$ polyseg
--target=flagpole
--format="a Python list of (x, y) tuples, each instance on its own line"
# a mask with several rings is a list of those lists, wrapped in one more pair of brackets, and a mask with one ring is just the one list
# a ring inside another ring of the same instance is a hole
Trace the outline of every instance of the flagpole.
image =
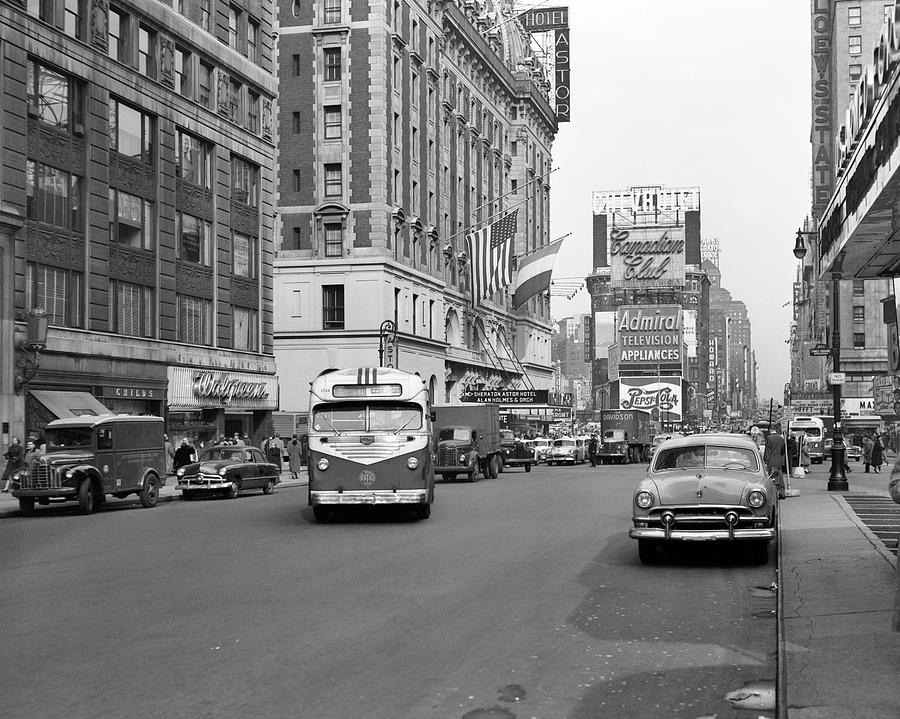
[(516, 255), (517, 260), (528, 256), (534, 253), (548, 248), (557, 243), (562, 241), (573, 234), (570, 232), (542, 246), (530, 251), (526, 252), (522, 254)]

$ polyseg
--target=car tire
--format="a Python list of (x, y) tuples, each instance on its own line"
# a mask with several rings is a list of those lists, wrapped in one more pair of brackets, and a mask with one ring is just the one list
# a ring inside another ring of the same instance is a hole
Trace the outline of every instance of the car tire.
[(444, 481), (451, 482), (456, 480), (456, 473), (442, 473), (441, 476)]
[(160, 484), (158, 476), (154, 474), (149, 474), (145, 480), (143, 489), (139, 492), (139, 497), (141, 504), (144, 508), (152, 508), (156, 506), (159, 500), (160, 488)]
[(642, 564), (651, 564), (655, 563), (657, 556), (657, 546), (656, 541), (644, 539), (638, 539), (638, 548), (639, 558)]
[(313, 505), (313, 513), (315, 520), (319, 523), (324, 523), (330, 520), (331, 512), (330, 508), (324, 505)]
[(769, 545), (768, 541), (758, 541), (751, 544), (749, 548), (750, 559), (751, 563), (758, 566), (762, 566), (768, 564), (769, 560)]
[(427, 503), (423, 505), (418, 505), (415, 510), (416, 518), (420, 520), (424, 520), (430, 518), (431, 512), (431, 507), (430, 503)]
[(81, 514), (88, 515), (92, 513), (94, 508), (94, 492), (90, 478), (86, 478), (81, 481), (78, 490), (78, 500), (79, 510)]
[(531, 465), (530, 463), (526, 463), (524, 466), (524, 469), (526, 473), (530, 473), (531, 471)]
[(186, 501), (191, 501), (195, 498), (195, 494), (193, 490), (182, 490), (182, 499)]
[(240, 486), (237, 480), (232, 480), (225, 492), (224, 496), (228, 499), (236, 499), (240, 490)]
[(274, 493), (276, 484), (275, 480), (270, 478), (266, 483), (263, 489), (263, 495), (270, 495)]
[(27, 517), (33, 516), (35, 511), (35, 499), (32, 497), (19, 497), (19, 510), (21, 515)]

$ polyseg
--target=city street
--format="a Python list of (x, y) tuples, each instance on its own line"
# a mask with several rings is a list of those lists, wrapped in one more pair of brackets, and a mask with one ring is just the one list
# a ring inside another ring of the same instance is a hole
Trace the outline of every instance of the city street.
[(768, 566), (752, 566), (744, 557), (703, 545), (667, 555), (659, 565), (641, 566), (634, 541), (629, 539), (630, 493), (645, 467), (582, 466), (510, 470), (477, 484), (438, 482), (432, 518), (419, 522), (406, 515), (352, 512), (327, 525), (314, 523), (304, 487), (280, 487), (273, 496), (248, 494), (233, 500), (169, 501), (147, 511), (133, 501), (113, 501), (93, 516), (80, 516), (73, 504), (41, 509), (33, 519), (10, 515), (0, 519), (3, 643), (2, 690), (7, 717), (202, 717), (421, 718), (738, 717), (764, 715), (765, 706), (739, 705), (745, 684), (772, 690), (775, 677), (775, 546)]

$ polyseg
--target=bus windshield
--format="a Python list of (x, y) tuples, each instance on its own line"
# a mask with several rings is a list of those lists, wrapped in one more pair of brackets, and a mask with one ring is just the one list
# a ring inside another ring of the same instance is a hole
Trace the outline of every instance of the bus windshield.
[(405, 430), (422, 429), (423, 411), (420, 406), (408, 403), (354, 402), (318, 406), (313, 409), (312, 424), (313, 430), (319, 432), (332, 432), (336, 434), (367, 432), (399, 432)]

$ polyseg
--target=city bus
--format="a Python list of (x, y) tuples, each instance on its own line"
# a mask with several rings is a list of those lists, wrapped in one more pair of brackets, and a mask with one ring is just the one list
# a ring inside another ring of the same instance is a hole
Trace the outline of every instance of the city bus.
[(803, 431), (806, 436), (806, 445), (811, 463), (822, 463), (825, 456), (825, 426), (823, 421), (819, 416), (800, 415), (793, 418), (789, 423), (789, 429), (790, 433)]
[(327, 370), (310, 383), (309, 427), (308, 500), (317, 521), (326, 521), (338, 507), (349, 505), (403, 505), (412, 508), (419, 519), (428, 519), (434, 495), (432, 420), (428, 388), (421, 376), (393, 368), (365, 367)]

